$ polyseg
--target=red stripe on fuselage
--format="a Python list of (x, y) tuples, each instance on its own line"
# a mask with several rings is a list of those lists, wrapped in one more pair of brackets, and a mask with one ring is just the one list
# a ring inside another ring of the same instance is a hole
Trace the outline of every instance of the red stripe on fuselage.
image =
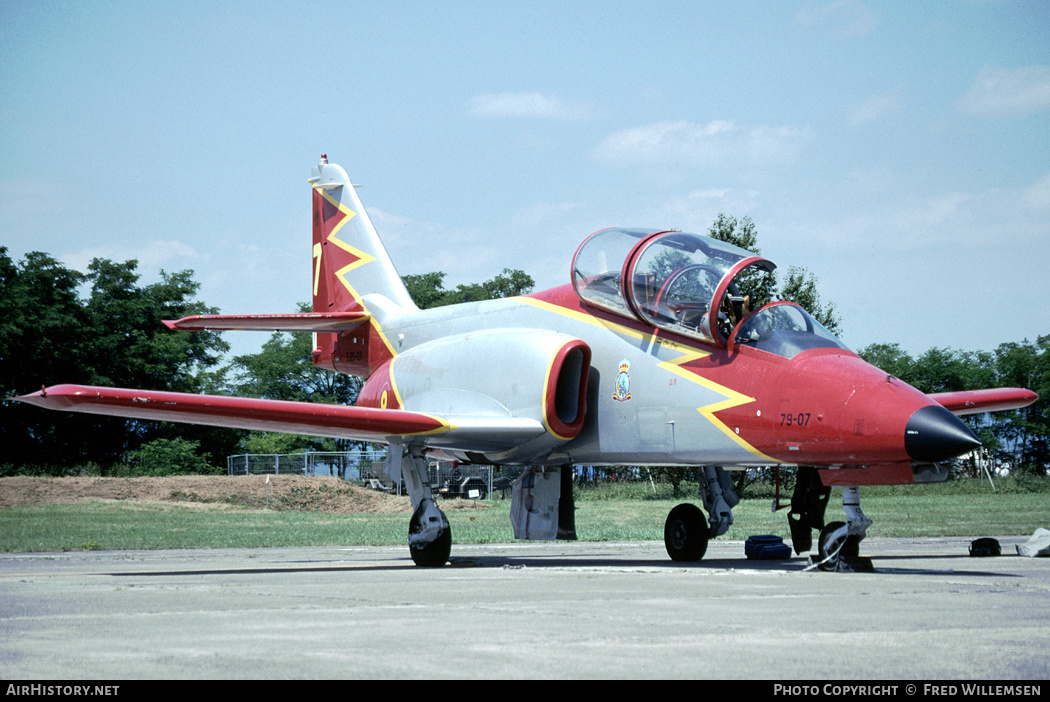
[(567, 316), (590, 316), (603, 325), (620, 326), (630, 333), (658, 337), (695, 351), (697, 356), (680, 364), (676, 368), (752, 399), (712, 413), (734, 434), (761, 453), (783, 462), (810, 465), (886, 464), (911, 461), (904, 447), (905, 426), (916, 409), (934, 404), (927, 396), (902, 382), (892, 378), (848, 350), (836, 348), (811, 349), (789, 359), (742, 345), (725, 349), (583, 304), (570, 285), (528, 296), (546, 304), (564, 309)]

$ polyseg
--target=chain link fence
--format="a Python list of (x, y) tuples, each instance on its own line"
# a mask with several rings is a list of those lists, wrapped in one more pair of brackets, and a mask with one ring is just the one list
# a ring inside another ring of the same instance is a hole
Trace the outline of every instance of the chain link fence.
[[(343, 452), (309, 452), (294, 454), (245, 454), (226, 457), (228, 475), (281, 474), (330, 476), (339, 478), (372, 489), (393, 494), (406, 494), (403, 478), (398, 485), (386, 471), (386, 446)], [(485, 465), (461, 465), (454, 462), (436, 461), (429, 464), (429, 479), (434, 492), (444, 497), (459, 497), (467, 499), (491, 499), (494, 489), (501, 495), (509, 488), (509, 481), (494, 480), (492, 467)]]

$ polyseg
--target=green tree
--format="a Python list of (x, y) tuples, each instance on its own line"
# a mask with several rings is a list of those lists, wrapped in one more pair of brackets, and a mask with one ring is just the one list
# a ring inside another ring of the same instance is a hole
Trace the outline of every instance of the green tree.
[(719, 213), (709, 229), (708, 236), (715, 239), (728, 243), (761, 256), (760, 250), (757, 245), (757, 228), (749, 216), (738, 221), (735, 217), (728, 216), (723, 213)]
[[(962, 417), (982, 442), (984, 449), (1021, 474), (1046, 475), (1050, 466), (1050, 415), (1045, 398), (1050, 391), (1050, 336), (1039, 338), (1035, 345), (1028, 342), (1002, 344), (993, 352), (976, 352), (939, 348), (932, 348), (914, 359), (896, 344), (873, 344), (858, 352), (868, 362), (926, 393), (934, 393), (997, 387), (1025, 387), (1038, 393), (1041, 399), (1029, 407), (1019, 410), (968, 415)], [(979, 467), (971, 461), (961, 463), (964, 472), (972, 477), (979, 477)]]
[(816, 288), (817, 278), (806, 269), (795, 266), (789, 266), (786, 278), (779, 288), (777, 295), (779, 299), (794, 302), (805, 309), (822, 325), (834, 334), (839, 334), (841, 330), (841, 321), (832, 303), (822, 302)]
[(871, 364), (893, 376), (912, 385), (914, 359), (896, 343), (875, 343), (858, 351), (858, 355)]
[(1034, 475), (1047, 475), (1050, 470), (1050, 384), (1050, 335), (1039, 337), (1034, 345), (1029, 342), (1000, 344), (995, 353), (996, 366), (1001, 386), (1027, 387), (1040, 395), (1040, 399), (1029, 407), (992, 415), (1003, 441), (1003, 453), (1019, 473)]
[[(742, 294), (750, 296), (752, 309), (757, 309), (770, 301), (781, 300), (794, 302), (805, 309), (828, 330), (838, 335), (841, 331), (841, 320), (832, 303), (822, 301), (818, 292), (816, 276), (803, 267), (789, 266), (785, 280), (778, 285), (775, 273), (754, 269), (746, 271), (735, 281)], [(719, 213), (709, 229), (708, 236), (761, 256), (761, 251), (758, 246), (758, 233), (754, 222), (747, 216), (741, 220)]]
[[(160, 283), (140, 287), (136, 261), (117, 263), (97, 258), (86, 275), (67, 268), (45, 253), (31, 252), (18, 265), (0, 248), (0, 383), (4, 398), (37, 390), (43, 385), (70, 383), (198, 392), (207, 387), (209, 371), (228, 347), (217, 334), (187, 334), (168, 330), (160, 320), (214, 311), (194, 298), (199, 287), (189, 270), (169, 275), (162, 271)], [(179, 430), (170, 425), (85, 414), (56, 413), (7, 402), (0, 410), (0, 435), (5, 441), (5, 463), (47, 465), (59, 473), (86, 462), (98, 463), (104, 470), (147, 441), (157, 438), (173, 438)], [(213, 442), (221, 435), (207, 428), (187, 428), (182, 432), (193, 440)], [(83, 283), (91, 285), (88, 298), (81, 298), (78, 291)]]
[(129, 452), (126, 462), (134, 474), (152, 476), (194, 474), (219, 474), (226, 471), (210, 464), (211, 454), (200, 452), (200, 442), (179, 438), (173, 439), (156, 439), (142, 445), (140, 449)]
[(402, 280), (416, 305), (421, 309), (426, 309), (443, 305), (442, 298), (449, 294), (444, 288), (443, 283), (446, 274), (442, 272), (431, 272), (422, 274), (411, 274), (402, 276)]
[[(138, 263), (134, 259), (120, 263), (96, 258), (90, 264), (85, 278), (91, 287), (85, 306), (93, 332), (85, 342), (92, 385), (199, 393), (213, 389), (213, 376), (209, 371), (220, 363), (229, 346), (217, 332), (185, 332), (168, 330), (162, 320), (200, 314), (216, 314), (218, 310), (195, 299), (200, 286), (194, 279), (192, 271), (169, 273), (160, 270), (160, 282), (139, 286)], [(126, 452), (136, 450), (142, 443), (159, 439), (197, 441), (203, 448), (204, 453), (221, 457), (234, 446), (239, 432), (196, 425), (123, 420), (124, 424), (123, 442), (104, 447), (108, 453), (93, 459), (103, 464), (121, 461)]]
[(461, 284), (452, 290), (445, 290), (444, 285), (445, 272), (435, 272), (402, 276), (403, 281), (417, 306), (424, 309), (461, 303), (522, 295), (530, 293), (535, 285), (533, 278), (520, 270), (512, 269), (504, 269), (500, 274), (491, 279), (481, 283)]
[(90, 296), (86, 302), (86, 309), (93, 334), (86, 340), (94, 382), (99, 385), (159, 389), (198, 393), (202, 388), (201, 370), (218, 365), (229, 346), (217, 332), (173, 332), (165, 327), (163, 320), (198, 314), (216, 314), (218, 310), (195, 300), (200, 285), (194, 281), (192, 270), (170, 273), (160, 271), (161, 281), (142, 287), (138, 285), (137, 260), (119, 263), (95, 258), (89, 266), (86, 279), (91, 285)]
[[(9, 258), (6, 247), (0, 247), (0, 390), (5, 398), (40, 390), (42, 386), (68, 382), (87, 383), (92, 377), (87, 367), (83, 341), (90, 333), (87, 313), (78, 297), (77, 288), (83, 281), (83, 275), (66, 267), (45, 253), (31, 252), (17, 265)], [(15, 466), (30, 464), (62, 466), (91, 443), (98, 421), (90, 416), (58, 415), (6, 401), (0, 408), (0, 439), (5, 447), (2, 462)]]
[[(708, 236), (761, 256), (761, 251), (757, 244), (757, 229), (754, 223), (748, 216), (741, 220), (719, 213), (708, 231)], [(752, 309), (756, 309), (776, 299), (776, 290), (777, 286), (775, 273), (752, 268), (739, 276), (736, 283), (741, 294), (750, 296)]]

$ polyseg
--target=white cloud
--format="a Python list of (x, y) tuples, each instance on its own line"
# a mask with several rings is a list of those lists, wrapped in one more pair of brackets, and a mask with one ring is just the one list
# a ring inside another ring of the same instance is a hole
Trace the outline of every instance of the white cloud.
[(544, 95), (537, 92), (522, 92), (517, 93), (482, 94), (472, 97), (467, 103), (468, 112), (476, 117), (497, 118), (525, 118), (567, 120), (584, 119), (588, 114), (588, 110), (580, 105), (569, 104), (557, 98)]
[(1050, 172), (1039, 179), (1024, 192), (1023, 199), (1026, 205), (1032, 209), (1039, 210), (1046, 210), (1050, 209)]
[(807, 2), (795, 16), (796, 24), (802, 27), (818, 29), (836, 38), (847, 38), (868, 35), (878, 24), (878, 19), (875, 13), (863, 4), (854, 0), (839, 0), (828, 3)]
[(94, 247), (80, 249), (63, 256), (64, 262), (75, 270), (86, 272), (91, 261), (97, 257), (121, 263), (128, 260), (138, 260), (137, 272), (147, 281), (154, 279), (158, 271), (162, 269), (172, 272), (197, 265), (208, 260), (192, 247), (179, 240), (156, 240), (130, 246), (115, 243)]
[(667, 197), (658, 203), (653, 213), (651, 222), (647, 225), (680, 229), (684, 231), (706, 235), (711, 225), (719, 213), (726, 213), (735, 216), (742, 216), (752, 212), (757, 206), (761, 198), (759, 192), (752, 190), (739, 190), (724, 188), (707, 188), (694, 190), (685, 195)]
[(666, 121), (619, 131), (607, 136), (594, 151), (594, 157), (601, 161), (626, 164), (645, 164), (668, 163), (696, 165), (728, 164), (741, 161), (749, 163), (779, 163), (793, 160), (809, 138), (805, 130), (786, 127), (741, 127), (730, 121), (716, 120), (703, 125), (695, 124), (686, 121), (670, 122)]
[(860, 126), (874, 122), (897, 111), (899, 107), (899, 101), (895, 94), (889, 93), (874, 96), (854, 107), (849, 116), (849, 121), (852, 126)]
[(938, 232), (945, 236), (951, 236), (951, 228), (944, 226), (949, 223), (957, 225), (965, 218), (967, 207), (976, 197), (968, 193), (950, 192), (925, 199), (901, 210), (897, 215), (895, 224), (901, 230), (913, 230)]
[(439, 271), (446, 273), (445, 285), (447, 289), (463, 282), (479, 282), (492, 275), (478, 275), (477, 270), (499, 272), (505, 242), (478, 228), (452, 227), (440, 222), (417, 220), (411, 217), (385, 211), (372, 205), (368, 213), (395, 267), (401, 275)]
[(973, 114), (998, 115), (1026, 114), (1050, 107), (1050, 66), (1036, 65), (1017, 69), (1013, 71), (990, 68), (985, 68), (978, 74), (967, 93), (958, 101), (958, 105), (962, 110)]
[(720, 200), (725, 198), (729, 191), (725, 188), (719, 189), (713, 189), (696, 190), (689, 193), (687, 198), (700, 200), (711, 199)]
[(579, 203), (573, 202), (566, 202), (554, 203), (543, 201), (517, 211), (513, 218), (517, 224), (533, 226), (540, 224), (559, 221), (579, 207)]

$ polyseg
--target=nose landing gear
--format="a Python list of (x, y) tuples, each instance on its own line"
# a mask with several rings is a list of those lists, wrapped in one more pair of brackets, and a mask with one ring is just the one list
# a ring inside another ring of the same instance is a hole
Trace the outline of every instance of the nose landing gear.
[(843, 508), (847, 516), (847, 522), (831, 522), (822, 529), (818, 541), (818, 560), (815, 564), (820, 570), (831, 572), (869, 572), (873, 570), (870, 559), (859, 556), (859, 544), (865, 538), (867, 529), (873, 524), (862, 512), (859, 502), (859, 488), (854, 486), (843, 488)]

